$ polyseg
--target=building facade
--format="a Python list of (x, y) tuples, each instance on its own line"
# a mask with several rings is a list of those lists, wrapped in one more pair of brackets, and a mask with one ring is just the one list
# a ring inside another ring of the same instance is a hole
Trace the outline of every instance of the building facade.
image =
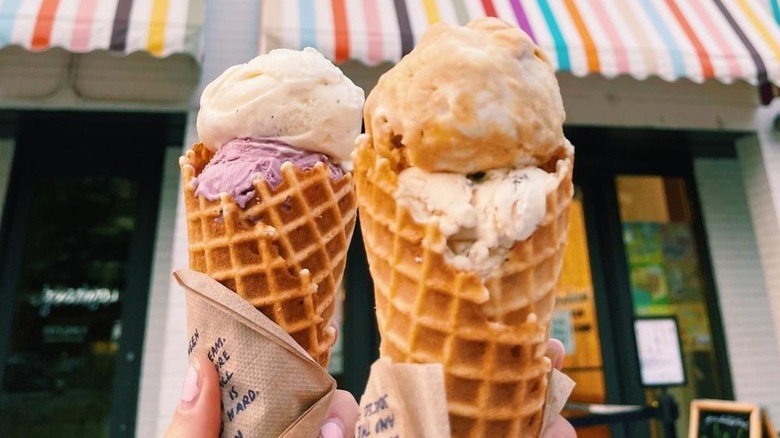
[[(576, 148), (575, 196), (569, 241), (553, 332), (568, 347), (564, 370), (579, 383), (572, 400), (585, 403), (644, 404), (656, 398), (661, 389), (643, 380), (635, 322), (670, 315), (677, 324), (685, 381), (669, 383), (668, 390), (681, 404), (680, 432), (687, 427), (687, 404), (694, 398), (734, 399), (761, 404), (776, 419), (780, 411), (780, 270), (780, 103), (774, 87), (780, 80), (780, 11), (776, 0), (730, 1), (634, 1), (608, 9), (604, 1), (302, 1), (103, 1), (91, 11), (87, 2), (24, 1), (0, 3), (0, 192), (3, 219), (0, 258), (2, 273), (0, 319), (0, 412), (21, 421), (0, 421), (2, 435), (20, 435), (23, 428), (64, 426), (57, 414), (70, 419), (68, 434), (161, 436), (177, 403), (186, 363), (186, 322), (184, 294), (170, 273), (187, 265), (187, 238), (180, 197), (178, 156), (198, 138), (195, 126), (200, 90), (226, 68), (276, 47), (315, 47), (338, 64), (367, 94), (384, 71), (411, 49), (429, 23), (441, 20), (460, 24), (478, 16), (495, 15), (527, 30), (556, 66), (567, 116), (565, 131)], [(347, 267), (341, 344), (331, 369), (341, 385), (359, 395), (379, 345), (372, 315), (372, 291), (359, 233), (355, 235)], [(581, 430), (581, 436), (642, 436), (656, 433), (645, 423)], [(50, 415), (42, 420), (29, 416), (44, 398)]]

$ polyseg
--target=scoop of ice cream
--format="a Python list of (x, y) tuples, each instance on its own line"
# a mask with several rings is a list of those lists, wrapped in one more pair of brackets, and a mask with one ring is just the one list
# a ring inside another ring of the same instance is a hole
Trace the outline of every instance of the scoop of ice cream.
[(344, 175), (343, 170), (338, 166), (331, 163), (327, 156), (298, 149), (277, 140), (269, 139), (235, 139), (229, 141), (220, 148), (198, 176), (193, 181), (196, 189), (195, 194), (214, 201), (223, 193), (227, 193), (242, 209), (256, 195), (253, 183), (256, 178), (261, 177), (273, 188), (277, 188), (282, 182), (281, 167), (283, 163), (289, 162), (301, 170), (309, 170), (319, 162), (329, 165), (332, 179), (338, 179)]
[(407, 164), (431, 172), (443, 171), (467, 173), (523, 164), (539, 164), (564, 142), (562, 127), (565, 116), (558, 85), (553, 69), (543, 53), (521, 29), (495, 18), (476, 19), (463, 28), (442, 23), (430, 27), (414, 50), (382, 76), (367, 100), (364, 115), (367, 131), (379, 153), (385, 155), (399, 148)]
[(554, 174), (533, 166), (495, 169), (476, 176), (445, 172), (428, 172), (411, 166), (400, 173), (395, 198), (400, 206), (404, 206), (418, 223), (426, 223), (431, 220), (436, 220), (449, 248), (445, 254), (452, 266), (465, 270), (474, 270), (486, 275), (501, 263), (516, 241), (521, 241), (530, 237), (546, 217), (546, 196), (556, 189), (568, 171), (569, 161), (561, 161)]
[(314, 49), (308, 47), (302, 51), (278, 49), (257, 57), (247, 63), (231, 67), (206, 87), (201, 96), (197, 125), (199, 138), (210, 150), (215, 151), (233, 138), (274, 138), (298, 148), (324, 154), (349, 168), (354, 141), (360, 132), (364, 92), (351, 81), (335, 66)]

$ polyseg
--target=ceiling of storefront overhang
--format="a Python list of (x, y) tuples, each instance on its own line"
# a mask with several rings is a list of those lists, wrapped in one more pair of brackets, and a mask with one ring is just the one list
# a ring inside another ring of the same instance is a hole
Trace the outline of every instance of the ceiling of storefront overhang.
[(60, 102), (68, 106), (96, 104), (101, 105), (133, 105), (187, 107), (198, 84), (201, 68), (194, 58), (186, 54), (176, 54), (163, 58), (156, 58), (143, 51), (121, 56), (107, 51), (97, 51), (81, 54), (72, 53), (58, 48), (51, 49), (44, 52), (31, 52), (16, 45), (0, 49), (0, 101), (2, 106), (23, 106)]
[(65, 106), (102, 105), (181, 106), (188, 104), (198, 81), (203, 51), (203, 27), (205, 20), (205, 0), (174, 0), (147, 2), (132, 0), (112, 1), (0, 1), (0, 106), (28, 106), (44, 103)]

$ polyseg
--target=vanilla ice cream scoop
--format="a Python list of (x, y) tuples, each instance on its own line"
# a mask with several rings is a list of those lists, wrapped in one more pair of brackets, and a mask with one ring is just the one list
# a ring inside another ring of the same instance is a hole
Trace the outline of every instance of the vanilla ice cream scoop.
[(396, 160), (429, 172), (450, 172), (469, 173), (519, 165), (540, 165), (564, 142), (562, 126), (565, 116), (559, 89), (553, 68), (541, 51), (521, 29), (495, 18), (477, 19), (462, 27), (441, 23), (431, 26), (414, 49), (382, 77), (366, 101), (365, 116), (367, 134), (371, 136), (378, 153), (384, 156), (395, 156)]
[(197, 125), (199, 138), (209, 150), (215, 151), (232, 139), (241, 138), (261, 139), (272, 138), (303, 150), (324, 154), (347, 169), (351, 168), (351, 153), (354, 148), (354, 139), (360, 134), (364, 93), (334, 65), (315, 49), (307, 48), (301, 51), (278, 49), (257, 57), (247, 63), (231, 67), (206, 87), (201, 96)]

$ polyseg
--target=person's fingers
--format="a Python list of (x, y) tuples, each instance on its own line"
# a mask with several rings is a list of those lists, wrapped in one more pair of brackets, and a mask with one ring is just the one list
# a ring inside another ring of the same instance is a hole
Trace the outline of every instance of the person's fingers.
[[(572, 425), (562, 416), (558, 415), (545, 429), (542, 434), (542, 438), (576, 438), (576, 433)], [(550, 358), (554, 367), (559, 370), (562, 368), (565, 354), (565, 349), (563, 343), (559, 340), (551, 337), (548, 342), (547, 351), (546, 355)]]
[(214, 366), (203, 353), (190, 357), (190, 365), (186, 374), (180, 401), (166, 433), (164, 438), (205, 437), (218, 437), (221, 419), (221, 395), (219, 385), (218, 375)]
[(554, 368), (561, 370), (563, 363), (565, 354), (565, 350), (563, 345), (561, 341), (554, 338), (550, 338), (548, 342), (547, 351), (547, 355), (551, 360)]
[(340, 334), (340, 323), (335, 318), (331, 320), (330, 325), (334, 332), (334, 344), (336, 343)]
[(358, 417), (359, 409), (358, 405), (354, 397), (349, 392), (342, 390), (336, 390), (320, 430), (319, 438), (349, 438), (353, 436)]
[(546, 427), (542, 434), (542, 438), (575, 438), (577, 437), (575, 429), (573, 427), (566, 419), (559, 415)]

